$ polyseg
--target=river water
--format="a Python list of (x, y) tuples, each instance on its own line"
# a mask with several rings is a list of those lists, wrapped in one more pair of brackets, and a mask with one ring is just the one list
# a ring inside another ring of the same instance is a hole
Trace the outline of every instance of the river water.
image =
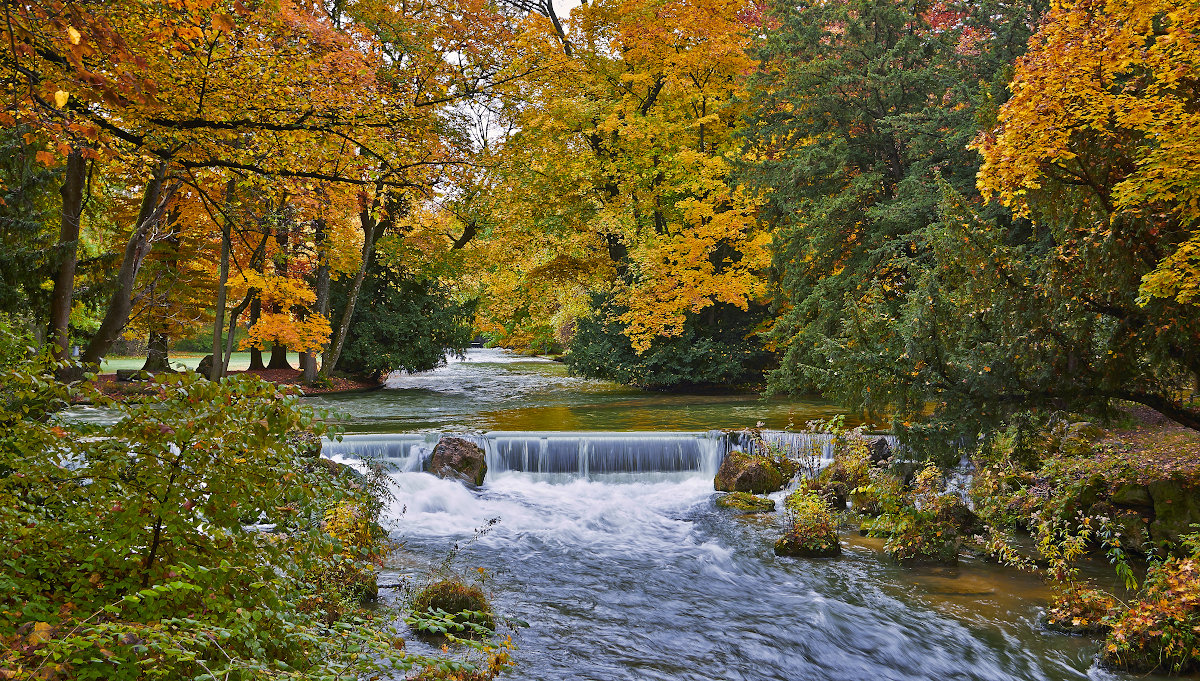
[[(395, 464), (396, 498), (388, 516), (402, 545), (383, 580), (420, 585), (443, 563), (469, 580), (482, 580), (500, 616), (529, 624), (514, 628), (517, 666), (506, 678), (529, 680), (905, 680), (1126, 679), (1096, 666), (1097, 642), (1043, 631), (1036, 621), (1049, 593), (1037, 577), (969, 560), (955, 569), (907, 570), (884, 560), (878, 542), (843, 531), (843, 557), (823, 560), (778, 558), (771, 551), (783, 518), (732, 515), (715, 507), (712, 479), (722, 437), (709, 429), (751, 426), (760, 420), (777, 429), (838, 412), (835, 406), (818, 402), (762, 402), (752, 397), (686, 397), (645, 394), (604, 383), (567, 377), (558, 364), (513, 358), (496, 351), (476, 351), (467, 358), (430, 373), (392, 377), (385, 391), (320, 399), (319, 404), (350, 413), (350, 429), (361, 433), (338, 446), (337, 455), (370, 450)], [(404, 431), (466, 432), (487, 447), (493, 467), (484, 486), (476, 492), (418, 471), (420, 457), (438, 436)], [(619, 462), (640, 460), (627, 452), (635, 431), (649, 431), (646, 457), (621, 474)]]

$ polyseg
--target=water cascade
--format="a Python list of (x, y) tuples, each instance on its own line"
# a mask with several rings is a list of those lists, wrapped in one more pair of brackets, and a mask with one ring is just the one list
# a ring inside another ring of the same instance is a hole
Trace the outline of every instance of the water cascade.
[(813, 457), (822, 466), (832, 458), (833, 442), (829, 434), (776, 431), (758, 431), (761, 443), (751, 431), (713, 431), (703, 432), (519, 432), (497, 431), (482, 433), (413, 433), (382, 435), (346, 435), (341, 442), (326, 442), (324, 455), (375, 460), (385, 463), (398, 472), (419, 471), (441, 437), (460, 437), (476, 443), (485, 450), (490, 478), (505, 473), (524, 473), (544, 480), (563, 481), (577, 478), (611, 480), (636, 476), (640, 479), (665, 474), (714, 476), (726, 453), (735, 450), (750, 451), (762, 449), (762, 441), (794, 458)]

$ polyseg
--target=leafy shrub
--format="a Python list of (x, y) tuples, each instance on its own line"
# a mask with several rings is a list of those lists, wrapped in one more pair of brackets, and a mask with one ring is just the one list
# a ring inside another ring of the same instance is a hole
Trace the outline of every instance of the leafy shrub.
[[(312, 607), (317, 596), (336, 600), (329, 577), (331, 568), (371, 570), (366, 554), (378, 550), (375, 514), (380, 504), (369, 486), (310, 463), (288, 433), (325, 429), (315, 412), (301, 406), (299, 396), (253, 378), (236, 377), (213, 383), (189, 374), (160, 381), (153, 404), (108, 404), (118, 422), (107, 427), (58, 420), (55, 410), (88, 389), (56, 382), (49, 362), (39, 360), (0, 369), (0, 537), (0, 677), (67, 679), (221, 678), (230, 680), (363, 675), (381, 668), (405, 670), (430, 664), (430, 659), (405, 655), (384, 610)], [(340, 509), (353, 509), (354, 520), (343, 523)]]
[(1091, 634), (1107, 630), (1106, 621), (1114, 609), (1116, 602), (1113, 596), (1102, 590), (1075, 585), (1070, 588), (1056, 591), (1044, 618), (1046, 626), (1053, 629), (1079, 634)]
[(786, 496), (784, 504), (789, 517), (789, 530), (775, 543), (775, 553), (779, 555), (817, 557), (837, 555), (841, 553), (836, 523), (828, 503), (819, 495), (811, 491), (798, 490)]
[[(462, 631), (473, 624), (485, 630), (495, 630), (495, 619), (487, 599), (481, 588), (455, 580), (442, 580), (420, 590), (413, 599), (411, 606), (414, 616), (425, 616), (414, 621), (415, 628), (425, 633), (445, 634), (452, 629)], [(427, 619), (431, 616), (443, 615), (446, 617), (441, 621)]]
[(1188, 558), (1173, 557), (1151, 569), (1143, 593), (1125, 612), (1114, 618), (1102, 654), (1104, 660), (1110, 664), (1138, 673), (1161, 671), (1176, 673), (1189, 673), (1200, 669), (1200, 553), (1195, 552)]
[(866, 521), (863, 526), (871, 536), (886, 538), (885, 551), (894, 559), (902, 563), (929, 563), (952, 564), (957, 562), (959, 543), (958, 529), (945, 511), (948, 506), (958, 503), (957, 497), (943, 493), (944, 481), (941, 471), (930, 462), (916, 474), (911, 491), (898, 493), (893, 490), (877, 484), (868, 485), (864, 492), (874, 496), (882, 512), (878, 517)]

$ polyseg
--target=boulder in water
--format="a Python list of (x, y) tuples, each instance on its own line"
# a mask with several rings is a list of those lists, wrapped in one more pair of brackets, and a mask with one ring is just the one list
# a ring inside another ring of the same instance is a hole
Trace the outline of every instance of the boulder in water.
[(886, 437), (879, 437), (869, 446), (869, 454), (872, 465), (878, 465), (886, 461), (892, 457), (892, 447)]
[(448, 437), (440, 439), (431, 456), (424, 466), (424, 470), (442, 478), (458, 480), (470, 486), (477, 487), (483, 485), (487, 470), (487, 466), (483, 449), (471, 442), (461, 438)]
[(715, 503), (718, 507), (739, 511), (743, 513), (763, 513), (775, 511), (775, 503), (772, 499), (743, 492), (733, 492), (716, 498)]
[(744, 492), (755, 494), (775, 492), (781, 489), (784, 482), (782, 472), (766, 457), (754, 456), (735, 450), (725, 456), (714, 480), (714, 485), (717, 491)]
[(790, 531), (777, 540), (774, 546), (774, 553), (780, 556), (814, 558), (839, 556), (841, 552), (840, 544), (836, 535), (831, 534), (820, 537), (805, 537), (793, 531)]

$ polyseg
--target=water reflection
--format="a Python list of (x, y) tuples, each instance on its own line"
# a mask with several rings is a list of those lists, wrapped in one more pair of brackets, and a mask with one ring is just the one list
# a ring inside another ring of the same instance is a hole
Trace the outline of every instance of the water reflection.
[(425, 373), (391, 375), (384, 389), (370, 392), (312, 398), (310, 403), (347, 414), (347, 430), (363, 432), (517, 430), (679, 431), (753, 427), (762, 420), (771, 429), (795, 429), (809, 421), (846, 413), (840, 406), (818, 399), (763, 399), (753, 394), (713, 395), (688, 395), (648, 392), (610, 382), (568, 376), (565, 365), (547, 359), (523, 357), (500, 349), (471, 349), (464, 358), (452, 358), (447, 365)]

